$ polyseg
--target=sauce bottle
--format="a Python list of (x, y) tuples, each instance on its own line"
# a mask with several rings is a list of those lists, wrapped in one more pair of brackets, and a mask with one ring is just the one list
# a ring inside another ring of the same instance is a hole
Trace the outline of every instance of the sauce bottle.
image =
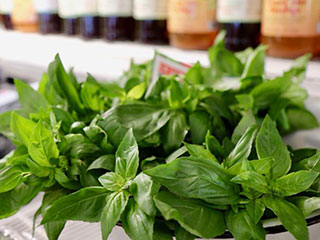
[(318, 18), (319, 0), (281, 0), (283, 1), (275, 0), (264, 1), (263, 9), (262, 28), (263, 41), (268, 47), (268, 55), (276, 57), (295, 58), (306, 53), (316, 53), (317, 32)]
[(8, 30), (12, 30), (13, 28), (13, 26), (11, 16), (13, 5), (13, 0), (0, 0), (0, 17), (2, 20), (4, 27)]
[(132, 16), (133, 4), (132, 0), (98, 0), (98, 11), (101, 18), (103, 31), (103, 37), (106, 39), (111, 41), (116, 40), (129, 40), (134, 41), (134, 20)]
[(205, 50), (209, 48), (213, 43), (218, 31), (216, 24), (216, 0), (169, 0), (168, 11), (168, 28), (169, 32), (170, 44), (176, 47), (187, 49), (201, 49)]
[(249, 47), (257, 47), (260, 43), (261, 14), (262, 0), (218, 0), (217, 13), (217, 18), (220, 28), (226, 30), (226, 37), (225, 41), (226, 45), (226, 48), (232, 51), (241, 51)]
[(58, 10), (62, 23), (62, 32), (67, 35), (78, 35), (79, 33), (79, 20), (77, 10), (77, 1), (79, 0), (59, 0), (58, 3)]
[(36, 32), (38, 28), (37, 21), (37, 17), (34, 6), (33, 1), (34, 0), (13, 0), (12, 21), (15, 29), (24, 32)]
[(60, 33), (61, 31), (61, 23), (60, 18), (58, 15), (58, 1), (56, 0), (34, 0), (35, 8), (38, 15), (38, 30), (39, 32), (44, 34), (55, 33)]
[(160, 44), (168, 44), (167, 19), (167, 12), (168, 0), (134, 0), (134, 18), (136, 21), (136, 37), (139, 41), (143, 43)]
[(100, 38), (101, 36), (101, 30), (100, 19), (98, 15), (97, 6), (97, 0), (78, 0), (77, 5), (78, 10), (77, 11), (79, 15), (80, 19), (80, 34), (83, 38), (87, 39)]

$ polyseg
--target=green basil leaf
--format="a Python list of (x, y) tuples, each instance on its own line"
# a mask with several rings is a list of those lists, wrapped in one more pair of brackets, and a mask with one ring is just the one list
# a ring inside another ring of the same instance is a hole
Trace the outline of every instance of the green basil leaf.
[(247, 212), (254, 224), (258, 224), (263, 215), (265, 210), (265, 206), (262, 200), (260, 199), (255, 199), (257, 200), (252, 200), (248, 203), (245, 205), (246, 209)]
[(166, 225), (166, 224), (162, 222), (156, 221), (154, 225), (153, 240), (171, 240), (173, 239), (172, 234), (170, 230)]
[(261, 223), (257, 224), (252, 220), (246, 211), (242, 210), (241, 210), (237, 213), (235, 213), (231, 210), (229, 210), (226, 215), (226, 221), (227, 227), (232, 234), (235, 239), (240, 240), (248, 240), (250, 239), (265, 240), (266, 237), (266, 233)]
[(65, 221), (55, 221), (57, 222), (53, 222), (44, 224), (44, 227), (48, 240), (58, 240), (60, 235), (64, 228), (66, 223)]
[(185, 115), (182, 113), (177, 112), (173, 115), (172, 116), (168, 122), (163, 128), (161, 131), (162, 135), (162, 139), (164, 150), (168, 153), (172, 153), (170, 152), (174, 151), (180, 147), (187, 133), (187, 125)]
[(53, 112), (55, 116), (57, 122), (61, 122), (61, 127), (64, 132), (65, 133), (69, 133), (72, 123), (75, 122), (75, 121), (71, 114), (68, 112), (60, 108), (56, 107), (52, 107)]
[(277, 193), (282, 196), (289, 196), (297, 194), (306, 190), (312, 185), (319, 175), (320, 174), (315, 172), (309, 171), (300, 171), (298, 172), (294, 172), (276, 179), (274, 183), (272, 184), (272, 188), (275, 193)]
[(296, 130), (305, 129), (310, 129), (317, 128), (319, 125), (317, 118), (310, 112), (307, 110), (299, 108), (288, 108), (286, 111), (286, 113), (288, 117), (291, 128), (292, 131)]
[(55, 168), (55, 173), (54, 177), (55, 179), (59, 184), (65, 188), (72, 190), (77, 190), (81, 188), (80, 184), (76, 181), (70, 179), (61, 169)]
[(101, 217), (101, 225), (102, 237), (103, 239), (107, 239), (113, 228), (117, 223), (120, 219), (121, 214), (122, 214), (125, 209), (126, 206), (129, 199), (129, 196), (127, 192), (123, 191), (122, 192), (118, 192), (112, 193), (106, 198), (106, 204), (104, 208), (103, 209)]
[(8, 192), (9, 191), (15, 188), (23, 181), (23, 177), (25, 173), (24, 169), (18, 166), (8, 166), (0, 170), (0, 193)]
[(305, 75), (306, 71), (309, 61), (312, 56), (311, 54), (306, 54), (302, 56), (294, 60), (294, 61), (291, 67), (288, 71), (283, 74), (291, 78), (295, 78), (297, 83), (301, 83), (305, 78)]
[(185, 80), (189, 83), (196, 84), (202, 84), (203, 82), (203, 69), (200, 63), (198, 62), (196, 62), (187, 72), (185, 76)]
[(230, 168), (231, 167), (238, 162), (240, 162), (248, 158), (251, 152), (253, 142), (256, 136), (258, 130), (257, 126), (250, 126), (244, 134), (240, 139), (233, 150), (226, 159), (225, 161), (226, 167)]
[(265, 176), (269, 177), (272, 166), (274, 162), (274, 159), (272, 158), (260, 158), (262, 159), (250, 161), (250, 163), (253, 167), (254, 169), (257, 173), (267, 175)]
[(41, 187), (39, 186), (30, 186), (23, 183), (19, 185), (14, 189), (8, 192), (2, 193), (0, 193), (0, 219), (3, 219), (13, 215), (23, 206), (24, 206), (30, 202), (31, 200), (35, 198), (41, 189)]
[(191, 156), (205, 159), (209, 159), (218, 163), (218, 161), (214, 155), (208, 150), (203, 147), (204, 146), (196, 145), (192, 144), (184, 143), (185, 147), (187, 148), (188, 152)]
[(29, 146), (30, 144), (30, 136), (32, 135), (33, 131), (36, 126), (36, 123), (26, 118), (22, 117), (16, 113), (14, 112), (12, 112), (11, 117), (11, 122), (10, 127), (11, 125), (11, 130), (14, 134), (14, 135), (20, 142), (26, 146)]
[(306, 197), (294, 197), (296, 198), (292, 198), (289, 200), (293, 203), (301, 210), (305, 217), (309, 216), (309, 215), (315, 211), (320, 209), (320, 197), (310, 197), (312, 198)]
[(222, 159), (224, 154), (223, 149), (221, 145), (218, 140), (217, 140), (215, 136), (209, 134), (211, 133), (208, 130), (206, 137), (206, 147), (212, 154), (213, 155), (218, 157), (220, 161), (220, 159)]
[[(173, 194), (168, 192), (162, 191), (155, 196), (154, 199), (156, 206), (167, 221), (172, 220), (178, 221), (181, 226), (191, 233), (198, 236), (205, 238), (212, 238), (220, 235), (224, 233), (225, 229), (223, 214), (219, 211), (205, 206), (194, 200), (181, 198)], [(208, 224), (212, 225), (211, 228)]]
[(132, 240), (142, 240), (140, 239), (148, 240), (152, 240), (153, 238), (153, 233), (154, 217), (151, 217), (145, 214), (138, 206), (133, 199), (130, 199), (128, 203), (126, 208), (121, 217), (122, 224), (125, 231)]
[(294, 205), (282, 199), (278, 198), (266, 197), (265, 200), (264, 198), (266, 207), (273, 211), (275, 214), (279, 219), (283, 225), (297, 240), (308, 240), (309, 238), (309, 234), (306, 221), (304, 216), (302, 212)]
[(11, 121), (11, 116), (13, 111), (9, 110), (11, 111), (7, 111), (0, 114), (0, 133), (2, 134), (12, 141), (15, 142), (15, 138), (12, 130), (11, 129), (10, 125)]
[(59, 151), (54, 140), (54, 138), (51, 132), (44, 127), (40, 121), (39, 121), (35, 127), (30, 137), (30, 143), (28, 147), (28, 150), (30, 155), (35, 162), (41, 166), (47, 167), (51, 167), (50, 160), (52, 158), (58, 158), (59, 155)]
[(30, 158), (26, 158), (26, 163), (30, 170), (35, 176), (40, 177), (48, 177), (50, 174), (52, 169), (44, 167), (39, 165), (31, 159)]
[(112, 154), (108, 154), (110, 155), (104, 155), (100, 157), (91, 163), (87, 170), (88, 171), (96, 169), (103, 169), (111, 171), (114, 171), (115, 169), (115, 156)]
[(181, 226), (177, 226), (175, 229), (175, 234), (176, 240), (193, 240), (197, 237), (195, 236), (186, 230), (182, 227)]
[(191, 139), (193, 144), (199, 144), (199, 145), (205, 142), (205, 137), (207, 132), (209, 128), (209, 124), (210, 120), (209, 119), (209, 115), (204, 111), (197, 111), (189, 115), (189, 123), (190, 127)]
[(245, 113), (236, 127), (233, 133), (232, 138), (232, 142), (236, 144), (245, 133), (248, 129), (251, 126), (256, 124), (256, 120), (254, 116), (251, 111), (249, 111)]
[(64, 106), (66, 105), (66, 101), (56, 92), (54, 85), (49, 79), (49, 77), (47, 73), (42, 74), (42, 78), (39, 84), (38, 92), (43, 96), (44, 96), (47, 101), (50, 105), (57, 106), (57, 105)]
[(275, 125), (268, 115), (264, 120), (257, 136), (256, 143), (256, 147), (257, 153), (260, 159), (263, 158), (271, 157), (275, 160), (272, 167), (271, 172), (271, 176), (273, 180), (284, 175), (288, 172), (291, 167), (291, 160), (289, 152), (286, 145), (284, 144), (282, 139)]
[(237, 185), (230, 182), (231, 177), (221, 165), (211, 160), (192, 157), (187, 158), (183, 157), (174, 160), (167, 164), (161, 165), (151, 169), (144, 171), (144, 173), (152, 177), (155, 181), (168, 188), (172, 192), (179, 195), (190, 198), (199, 198), (211, 203), (223, 205), (234, 204), (238, 203), (239, 199), (238, 194), (239, 190)]
[(262, 175), (254, 171), (246, 171), (239, 174), (239, 175), (231, 179), (232, 182), (236, 183), (241, 184), (246, 187), (254, 189), (256, 191), (263, 193), (268, 193), (269, 191), (268, 183), (267, 182), (266, 178)]
[(101, 215), (101, 210), (105, 205), (105, 198), (109, 193), (102, 187), (89, 187), (85, 188), (61, 198), (57, 200), (52, 204), (43, 217), (42, 224), (50, 222), (60, 221), (65, 220), (69, 220), (91, 222), (99, 222)]
[(89, 74), (86, 80), (81, 86), (80, 96), (83, 103), (86, 106), (90, 109), (97, 112), (104, 110), (104, 108), (105, 102), (103, 97), (101, 96), (100, 91), (101, 88), (99, 83)]
[(125, 185), (126, 181), (121, 175), (113, 172), (109, 172), (99, 177), (99, 181), (103, 187), (110, 191), (120, 191), (124, 185)]
[(129, 179), (133, 179), (136, 175), (139, 165), (139, 151), (137, 143), (133, 134), (133, 130), (131, 128), (126, 134), (120, 144), (117, 150), (116, 155), (116, 161), (115, 172), (118, 174), (122, 176), (127, 180)]
[(135, 187), (135, 188), (133, 192), (133, 197), (140, 209), (150, 216), (155, 216), (156, 212), (156, 209), (153, 201), (153, 197), (157, 194), (160, 188), (159, 184), (154, 182), (150, 177), (142, 173), (141, 173), (134, 179)]
[(263, 45), (261, 45), (255, 49), (250, 55), (246, 62), (244, 70), (241, 77), (243, 78), (250, 77), (263, 76), (264, 72), (265, 61), (266, 55), (266, 51), (267, 47)]
[(128, 92), (127, 97), (133, 99), (141, 99), (145, 93), (146, 91), (146, 83), (144, 82), (139, 84), (134, 87)]

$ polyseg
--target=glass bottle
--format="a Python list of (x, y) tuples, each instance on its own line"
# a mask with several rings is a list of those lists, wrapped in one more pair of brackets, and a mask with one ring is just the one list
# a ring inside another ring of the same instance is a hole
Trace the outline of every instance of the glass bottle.
[(100, 38), (101, 36), (101, 28), (100, 19), (98, 15), (97, 6), (97, 0), (78, 0), (77, 6), (80, 19), (80, 34), (83, 38), (88, 39)]
[(228, 49), (232, 51), (241, 51), (249, 47), (255, 48), (260, 44), (261, 12), (262, 4), (262, 0), (218, 0), (217, 11), (217, 18), (220, 28), (226, 30), (226, 37), (225, 42)]
[(134, 0), (134, 18), (136, 21), (136, 36), (137, 40), (143, 43), (160, 44), (168, 44), (167, 19), (167, 12), (168, 0)]
[(297, 1), (289, 0), (269, 0), (264, 2), (263, 8), (262, 29), (262, 38), (264, 44), (268, 45), (268, 55), (276, 57), (295, 58), (306, 53), (316, 53), (317, 30), (319, 15), (318, 17), (319, 0), (301, 0)]
[(176, 47), (187, 49), (201, 49), (205, 50), (209, 48), (213, 43), (218, 31), (216, 24), (216, 0), (169, 0), (168, 11), (168, 27), (170, 42), (170, 44)]
[(61, 23), (60, 18), (58, 15), (58, 1), (56, 0), (34, 0), (35, 8), (38, 15), (38, 31), (41, 33), (45, 34), (56, 33), (60, 33), (61, 31)]
[(132, 16), (133, 4), (132, 0), (98, 0), (98, 11), (102, 21), (103, 31), (103, 37), (108, 40), (112, 41), (117, 40), (123, 41), (128, 40), (134, 41), (134, 20)]
[(13, 0), (0, 0), (0, 17), (2, 20), (4, 27), (8, 30), (12, 30), (13, 28), (13, 26), (11, 16), (13, 5)]
[(62, 23), (62, 30), (64, 34), (71, 35), (78, 35), (79, 33), (79, 20), (77, 11), (77, 7), (78, 0), (58, 0), (58, 5), (59, 15), (61, 19)]
[(13, 0), (12, 21), (15, 29), (24, 32), (37, 32), (38, 27), (37, 22), (37, 17), (33, 2), (33, 0)]

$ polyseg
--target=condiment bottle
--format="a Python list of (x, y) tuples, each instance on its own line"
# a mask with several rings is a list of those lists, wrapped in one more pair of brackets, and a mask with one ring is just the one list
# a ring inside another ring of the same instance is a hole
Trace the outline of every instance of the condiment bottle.
[(77, 9), (78, 0), (58, 0), (58, 5), (59, 15), (62, 20), (62, 30), (64, 34), (71, 35), (78, 35), (79, 33), (79, 21)]
[(318, 24), (319, 18), (319, 0), (268, 0), (264, 2), (263, 8), (262, 29), (263, 43), (268, 45), (268, 55), (276, 57), (295, 58), (306, 53), (316, 53), (317, 36), (320, 29)]
[(13, 0), (12, 21), (15, 29), (24, 32), (36, 32), (38, 27), (37, 22), (37, 17), (34, 6), (33, 0)]
[(97, 6), (98, 8), (97, 0), (78, 0), (77, 4), (78, 12), (80, 19), (80, 34), (83, 38), (87, 39), (100, 38), (101, 36), (101, 28), (100, 19), (98, 15), (98, 11)]
[(217, 18), (220, 28), (226, 30), (226, 37), (225, 42), (228, 49), (232, 51), (240, 51), (245, 49), (249, 47), (256, 47), (259, 45), (260, 41), (261, 16), (262, 0), (218, 0), (217, 11)]
[(134, 41), (134, 20), (132, 16), (133, 6), (133, 0), (98, 0), (98, 9), (99, 15), (102, 19), (103, 33), (104, 38), (111, 41), (116, 40), (129, 40)]
[(55, 33), (60, 33), (61, 31), (61, 21), (59, 16), (58, 15), (58, 0), (34, 0), (35, 8), (38, 15), (38, 30), (39, 32), (44, 34)]
[(168, 27), (170, 40), (170, 44), (176, 47), (187, 49), (208, 49), (213, 43), (218, 31), (216, 21), (216, 0), (169, 0), (168, 11)]
[(4, 27), (8, 30), (12, 30), (13, 28), (12, 20), (11, 16), (13, 5), (13, 0), (0, 0), (0, 17), (2, 20)]
[(167, 10), (168, 0), (134, 0), (134, 18), (136, 21), (136, 36), (137, 40), (143, 43), (160, 44), (168, 44), (167, 19)]

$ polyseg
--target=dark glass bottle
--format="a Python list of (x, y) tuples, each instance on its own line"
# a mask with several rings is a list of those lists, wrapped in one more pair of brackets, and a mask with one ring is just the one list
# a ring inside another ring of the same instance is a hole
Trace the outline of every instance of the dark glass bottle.
[(133, 8), (132, 0), (98, 0), (98, 11), (101, 18), (103, 31), (103, 37), (108, 40), (113, 41), (124, 41), (128, 40), (133, 41), (134, 39), (134, 32), (135, 22), (132, 16), (132, 12)]
[(78, 12), (80, 20), (80, 34), (83, 38), (88, 39), (100, 38), (101, 36), (101, 20), (99, 16), (98, 17), (97, 4), (97, 0), (79, 0), (77, 7), (78, 7)]
[(13, 28), (12, 20), (11, 18), (11, 14), (13, 6), (13, 1), (11, 0), (0, 0), (0, 19), (2, 22), (5, 28), (5, 29), (10, 30), (14, 29)]
[(60, 18), (58, 14), (58, 0), (36, 0), (34, 1), (36, 10), (38, 15), (38, 31), (43, 34), (60, 33), (61, 31), (61, 22)]
[(77, 11), (77, 5), (78, 1), (76, 0), (59, 0), (58, 3), (59, 16), (60, 16), (62, 24), (62, 32), (67, 35), (78, 35), (79, 33), (79, 21)]
[(249, 47), (257, 47), (260, 43), (261, 16), (262, 4), (262, 0), (249, 0), (245, 1), (241, 0), (224, 0), (222, 1), (218, 1), (217, 12), (217, 20), (219, 24), (220, 29), (226, 30), (226, 37), (225, 42), (228, 49), (232, 51), (241, 51)]
[(134, 17), (136, 21), (136, 36), (137, 40), (144, 43), (159, 44), (168, 44), (167, 18), (167, 12), (168, 0), (134, 0)]

